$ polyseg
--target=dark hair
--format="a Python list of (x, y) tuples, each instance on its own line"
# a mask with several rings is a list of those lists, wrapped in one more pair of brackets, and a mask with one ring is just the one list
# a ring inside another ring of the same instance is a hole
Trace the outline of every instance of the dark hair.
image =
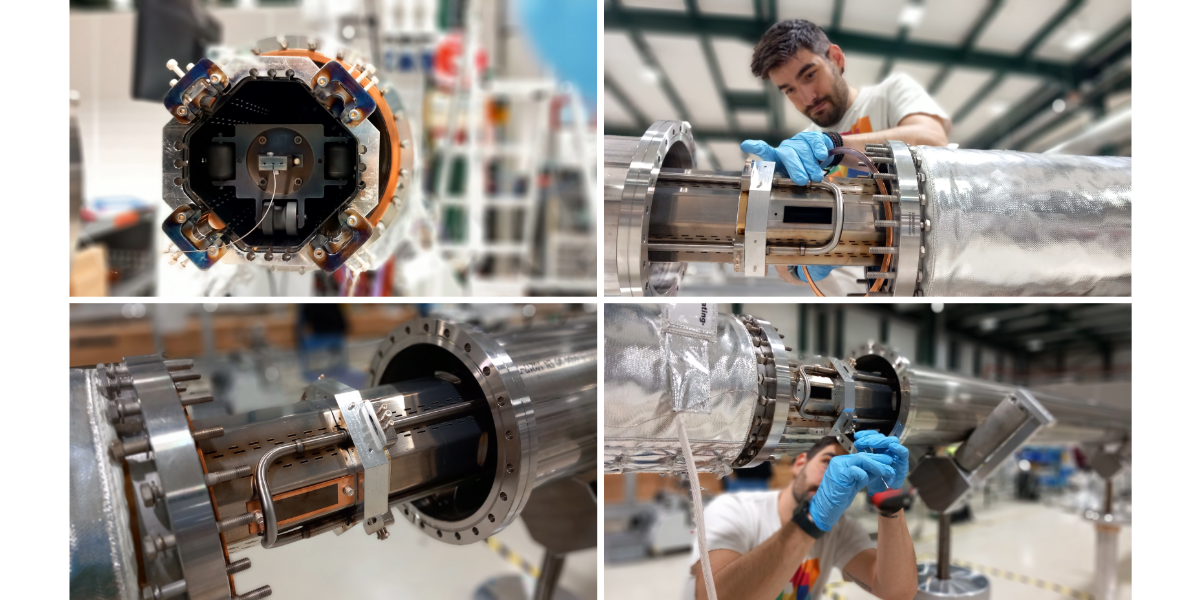
[(807, 460), (810, 461), (823, 449), (828, 446), (839, 443), (835, 436), (825, 436), (816, 442), (806, 453)]
[(769, 72), (786, 62), (801, 48), (808, 50), (814, 54), (828, 58), (830, 42), (824, 31), (818, 26), (807, 20), (793, 19), (779, 22), (770, 27), (760, 39), (754, 49), (751, 64), (751, 70), (754, 76), (767, 80)]

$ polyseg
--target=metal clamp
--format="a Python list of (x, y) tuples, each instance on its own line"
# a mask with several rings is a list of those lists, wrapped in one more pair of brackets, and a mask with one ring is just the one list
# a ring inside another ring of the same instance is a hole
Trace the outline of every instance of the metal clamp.
[(744, 168), (741, 184), (742, 190), (748, 194), (745, 218), (745, 228), (740, 240), (743, 244), (739, 248), (743, 254), (742, 271), (745, 275), (753, 277), (765, 277), (767, 270), (766, 260), (767, 248), (767, 239), (766, 235), (775, 162), (753, 160), (747, 162)]
[(833, 380), (832, 400), (840, 406), (838, 418), (830, 429), (830, 433), (847, 452), (853, 454), (856, 450), (853, 445), (853, 433), (856, 418), (855, 411), (854, 369), (841, 360), (829, 358), (830, 365), (838, 372), (839, 377)]
[(388, 504), (390, 465), (387, 437), (369, 402), (362, 401), (360, 391), (347, 389), (333, 395), (340, 410), (338, 421), (349, 433), (363, 469), (363, 484), (364, 528), (367, 534), (374, 534), (385, 527), (390, 508)]

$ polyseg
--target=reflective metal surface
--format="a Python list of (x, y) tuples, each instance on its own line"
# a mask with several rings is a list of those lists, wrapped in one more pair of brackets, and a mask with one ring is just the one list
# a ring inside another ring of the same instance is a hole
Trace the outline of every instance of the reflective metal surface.
[[(670, 359), (672, 343), (658, 305), (609, 304), (605, 308), (606, 393), (604, 423), (604, 472), (680, 472), (679, 440), (674, 430), (674, 419), (683, 419), (699, 469), (722, 474), (752, 456), (756, 462), (779, 454), (796, 455), (833, 431), (837, 418), (849, 425), (842, 410), (853, 405), (854, 429), (872, 429), (896, 436), (909, 447), (924, 448), (961, 443), (991, 415), (996, 406), (1024, 393), (1053, 417), (1034, 423), (1029, 443), (1094, 443), (1127, 441), (1131, 434), (1131, 411), (1085, 399), (1074, 399), (913, 365), (892, 349), (870, 344), (851, 351), (845, 364), (827, 359), (792, 360), (768, 323), (744, 316), (745, 323), (727, 315), (717, 315), (718, 330), (708, 354), (708, 401), (705, 411), (678, 410), (674, 397)], [(786, 385), (794, 399), (786, 405), (786, 414), (765, 412), (772, 399), (764, 390), (771, 379)]]
[(927, 233), (922, 289), (927, 296), (1047, 296), (1062, 295), (1127, 296), (1131, 294), (1132, 268), (1131, 226), (1132, 222), (1131, 158), (1089, 157), (917, 147), (912, 150), (920, 162), (926, 201), (925, 213), (932, 226)]
[(606, 473), (637, 472), (677, 473), (684, 469), (674, 422), (677, 417), (684, 423), (698, 467), (706, 471), (726, 473), (738, 459), (747, 443), (759, 398), (759, 373), (749, 333), (739, 320), (728, 315), (717, 315), (717, 334), (708, 353), (709, 391), (708, 413), (675, 412), (663, 321), (658, 305), (608, 304), (605, 309), (605, 361), (604, 468)]
[[(166, 525), (176, 541), (175, 552), (187, 584), (189, 599), (227, 599), (231, 592), (230, 582), (225, 573), (224, 549), (217, 531), (215, 514), (204, 479), (204, 474), (189, 423), (170, 373), (159, 356), (139, 356), (126, 359), (152, 452), (143, 456), (145, 461), (152, 461), (156, 478), (164, 493), (164, 499), (158, 503), (165, 508)], [(150, 578), (150, 584), (167, 585), (175, 580), (157, 581)], [(160, 560), (171, 560), (171, 556), (160, 556)], [(139, 502), (139, 514), (145, 514)]]
[(70, 500), (69, 504), (70, 532), (70, 593), (73, 598), (93, 598), (99, 600), (131, 600), (139, 597), (135, 548), (130, 526), (130, 517), (121, 467), (109, 456), (109, 446), (116, 438), (106, 416), (105, 407), (107, 400), (98, 393), (94, 370), (72, 369), (70, 374), (69, 432), (70, 442)]
[(949, 579), (937, 579), (936, 574), (936, 563), (919, 563), (918, 568), (918, 591), (913, 600), (945, 600), (965, 598), (973, 600), (987, 600), (990, 596), (990, 588), (988, 580), (984, 575), (963, 567), (951, 565)]
[[(619, 287), (605, 292), (631, 296), (674, 295), (674, 286), (654, 288), (650, 283), (650, 266), (646, 248), (649, 219), (658, 174), (661, 168), (692, 168), (695, 154), (690, 125), (686, 122), (670, 121), (658, 121), (651, 126), (637, 143), (627, 161), (605, 168), (605, 243), (606, 263), (611, 263), (617, 276), (615, 284)], [(607, 148), (613, 136), (605, 136), (607, 166), (609, 159), (624, 160), (620, 155), (629, 145), (612, 139), (614, 149), (611, 155)], [(610, 184), (610, 175), (616, 178), (621, 168), (626, 169), (626, 175), (619, 188), (614, 182)]]
[(475, 384), (492, 418), (488, 444), (496, 449), (488, 487), (479, 489), (475, 502), (457, 503), (452, 516), (439, 509), (449, 497), (432, 496), (429, 502), (403, 504), (402, 514), (428, 534), (448, 543), (465, 544), (480, 540), (506, 527), (520, 513), (534, 486), (595, 466), (596, 327), (594, 318), (491, 335), (467, 325), (432, 318), (415, 320), (395, 330), (377, 354), (370, 369), (373, 385), (388, 384), (412, 368), (438, 369)]

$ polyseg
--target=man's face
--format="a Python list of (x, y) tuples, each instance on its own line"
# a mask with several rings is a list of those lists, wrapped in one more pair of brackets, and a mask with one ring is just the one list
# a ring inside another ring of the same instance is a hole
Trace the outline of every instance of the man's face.
[(803, 454), (799, 455), (795, 460), (792, 467), (794, 478), (792, 484), (793, 497), (799, 502), (812, 498), (821, 482), (830, 461), (833, 457), (848, 454), (841, 445), (835, 443), (824, 447), (810, 460)]
[(802, 48), (784, 64), (770, 71), (767, 76), (787, 97), (797, 109), (820, 127), (829, 127), (839, 122), (848, 108), (849, 96), (849, 87), (842, 75), (845, 57), (836, 45), (831, 45), (828, 59)]

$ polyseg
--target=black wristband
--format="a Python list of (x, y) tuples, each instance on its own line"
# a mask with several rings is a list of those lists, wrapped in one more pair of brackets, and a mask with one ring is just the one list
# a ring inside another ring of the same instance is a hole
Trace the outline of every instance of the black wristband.
[(810, 503), (806, 500), (798, 505), (793, 513), (792, 520), (795, 523), (807, 534), (815, 540), (827, 533), (818, 527), (812, 519), (809, 510)]
[(889, 518), (896, 518), (900, 510), (902, 510), (902, 507), (896, 507), (891, 509), (887, 509), (879, 508), (878, 513), (880, 517)]
[[(822, 132), (832, 140), (834, 148), (843, 147), (843, 140), (841, 134), (834, 132)], [(828, 167), (835, 167), (839, 165), (843, 157), (840, 153), (833, 156), (833, 160)]]

